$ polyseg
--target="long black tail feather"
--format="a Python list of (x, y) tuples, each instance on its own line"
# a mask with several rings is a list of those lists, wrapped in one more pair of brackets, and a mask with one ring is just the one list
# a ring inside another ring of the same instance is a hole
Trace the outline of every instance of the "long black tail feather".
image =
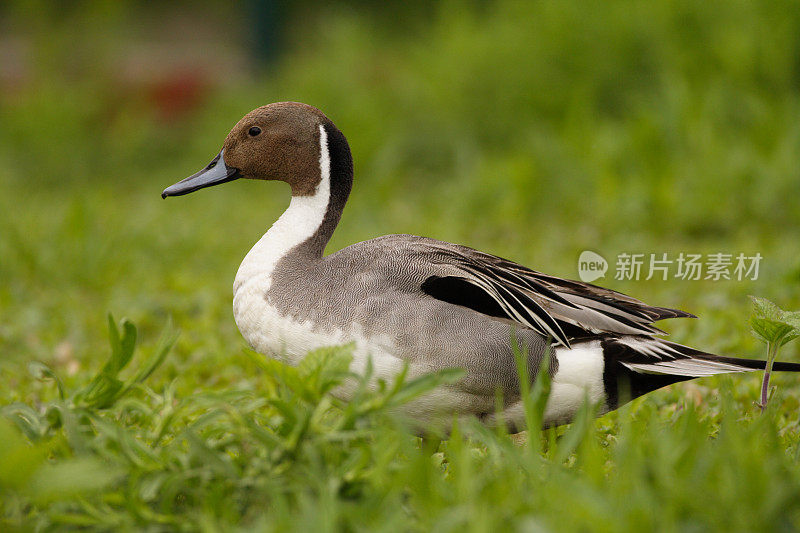
[[(707, 359), (738, 365), (754, 370), (764, 370), (766, 366), (766, 360), (750, 359), (732, 357), (718, 356), (706, 357), (698, 356), (698, 358)], [(784, 372), (800, 372), (800, 363), (790, 362), (774, 361), (772, 369), (773, 371)]]
[[(609, 335), (601, 340), (605, 362), (603, 379), (609, 408), (614, 409), (634, 398), (671, 384), (696, 378), (725, 373), (751, 372), (766, 369), (766, 360), (720, 356), (661, 339), (648, 336), (613, 336)], [(800, 363), (775, 361), (771, 370), (778, 372), (800, 372)]]

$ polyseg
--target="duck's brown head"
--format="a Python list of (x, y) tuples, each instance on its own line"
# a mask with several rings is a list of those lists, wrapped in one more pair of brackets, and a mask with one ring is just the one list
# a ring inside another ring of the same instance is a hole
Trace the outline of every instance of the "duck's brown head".
[(304, 196), (313, 195), (320, 181), (321, 127), (341, 135), (329, 119), (315, 107), (295, 102), (279, 102), (260, 107), (245, 115), (230, 131), (219, 154), (201, 171), (163, 190), (162, 197), (183, 195), (207, 187), (241, 178), (286, 181), (291, 187), (293, 196)]

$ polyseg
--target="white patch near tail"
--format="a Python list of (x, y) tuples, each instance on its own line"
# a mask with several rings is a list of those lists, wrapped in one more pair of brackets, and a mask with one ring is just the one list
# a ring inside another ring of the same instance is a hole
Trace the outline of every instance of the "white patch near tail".
[(558, 370), (552, 380), (551, 391), (544, 413), (544, 424), (550, 425), (569, 421), (580, 408), (586, 398), (593, 403), (605, 402), (605, 393), (603, 381), (604, 363), (603, 351), (599, 341), (593, 341), (586, 343), (574, 344), (571, 349), (560, 347), (555, 348), (555, 354), (558, 361)]

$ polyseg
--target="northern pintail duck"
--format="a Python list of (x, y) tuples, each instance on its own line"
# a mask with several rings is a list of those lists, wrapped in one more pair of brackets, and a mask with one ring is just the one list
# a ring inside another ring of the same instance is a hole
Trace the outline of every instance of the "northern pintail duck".
[[(407, 364), (412, 377), (447, 367), (462, 367), (466, 376), (453, 385), (443, 386), (407, 406), (407, 413), (420, 421), (438, 415), (475, 415), (488, 424), (496, 423), (496, 394), (499, 389), (505, 403), (502, 418), (514, 430), (525, 429), (513, 343), (526, 349), (529, 372), (533, 378), (546, 356), (553, 385), (543, 418), (546, 426), (569, 422), (587, 397), (605, 413), (636, 397), (672, 383), (715, 374), (747, 372), (764, 368), (764, 361), (717, 356), (655, 337), (664, 333), (652, 324), (662, 319), (694, 316), (679, 310), (652, 306), (615, 291), (538, 272), (505, 259), (463, 246), (415, 235), (389, 235), (351, 245), (326, 257), (323, 252), (340, 219), (353, 183), (353, 164), (347, 139), (320, 110), (305, 104), (286, 102), (260, 107), (245, 115), (229, 133), (220, 152), (205, 169), (163, 190), (162, 197), (176, 196), (240, 178), (285, 181), (292, 189), (290, 206), (248, 253), (239, 268), (233, 286), (233, 313), (240, 332), (254, 350), (294, 365), (310, 350), (324, 346), (354, 343), (353, 371), (362, 371), (371, 357), (375, 377), (389, 380)], [(800, 364), (776, 363), (775, 370), (800, 371)]]

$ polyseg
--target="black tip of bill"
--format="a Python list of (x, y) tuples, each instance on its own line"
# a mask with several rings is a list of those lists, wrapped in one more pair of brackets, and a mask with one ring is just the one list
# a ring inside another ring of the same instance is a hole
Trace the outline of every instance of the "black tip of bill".
[(172, 185), (164, 190), (161, 195), (163, 199), (169, 196), (178, 196), (190, 193), (203, 188), (235, 180), (240, 177), (238, 169), (229, 166), (225, 163), (224, 156), (224, 150), (222, 150), (204, 169)]

